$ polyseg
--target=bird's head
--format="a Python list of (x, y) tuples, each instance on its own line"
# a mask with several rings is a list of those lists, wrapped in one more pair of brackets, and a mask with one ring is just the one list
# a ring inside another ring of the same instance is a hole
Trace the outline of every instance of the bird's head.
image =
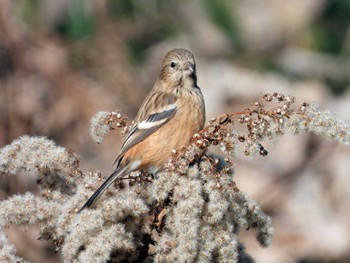
[(194, 57), (192, 53), (184, 49), (173, 49), (166, 54), (163, 61), (159, 79), (162, 83), (164, 87), (164, 85), (171, 89), (176, 87), (181, 88), (192, 88), (197, 86), (196, 67), (195, 61)]

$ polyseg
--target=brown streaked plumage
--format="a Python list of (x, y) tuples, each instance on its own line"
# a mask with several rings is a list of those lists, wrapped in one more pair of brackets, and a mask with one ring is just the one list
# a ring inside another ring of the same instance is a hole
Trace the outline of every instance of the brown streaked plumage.
[(122, 146), (120, 153), (115, 162), (117, 166), (115, 170), (109, 177), (95, 192), (83, 206), (80, 211), (87, 207), (91, 206), (106, 189), (117, 179), (137, 170), (142, 170), (151, 173), (155, 173), (171, 158), (172, 150), (180, 148), (188, 144), (194, 133), (198, 132), (203, 128), (205, 119), (205, 107), (202, 94), (197, 84), (196, 67), (194, 57), (192, 53), (184, 49), (173, 49), (167, 53), (163, 61), (159, 77), (154, 86), (142, 104), (136, 117), (134, 123)]

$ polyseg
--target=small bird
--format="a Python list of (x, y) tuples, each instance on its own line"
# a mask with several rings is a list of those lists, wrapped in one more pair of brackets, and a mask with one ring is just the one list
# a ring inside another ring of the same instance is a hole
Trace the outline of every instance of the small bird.
[(115, 170), (109, 177), (93, 194), (79, 211), (91, 206), (112, 183), (117, 179), (137, 170), (141, 170), (152, 174), (157, 172), (172, 157), (172, 150), (180, 148), (188, 144), (193, 135), (198, 132), (203, 128), (205, 120), (205, 108), (203, 96), (200, 89), (197, 85), (196, 66), (194, 57), (192, 53), (184, 49), (173, 49), (166, 54), (163, 61), (158, 79), (140, 108), (133, 125), (126, 137), (121, 149), (120, 153), (115, 162), (117, 166)]

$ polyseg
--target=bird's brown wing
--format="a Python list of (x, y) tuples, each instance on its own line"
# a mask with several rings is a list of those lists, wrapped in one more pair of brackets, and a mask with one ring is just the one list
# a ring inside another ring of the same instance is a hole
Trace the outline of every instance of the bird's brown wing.
[(120, 154), (116, 160), (115, 163), (119, 162), (125, 153), (127, 151), (134, 146), (147, 138), (161, 127), (171, 120), (175, 115), (178, 109), (176, 103), (177, 99), (174, 95), (158, 91), (152, 91), (149, 95), (145, 100), (139, 111), (139, 112), (135, 120), (135, 123), (130, 130), (121, 148)]

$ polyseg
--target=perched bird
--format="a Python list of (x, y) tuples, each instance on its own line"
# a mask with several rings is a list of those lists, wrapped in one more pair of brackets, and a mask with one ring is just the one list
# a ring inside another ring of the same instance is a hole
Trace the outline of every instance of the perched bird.
[(115, 170), (110, 176), (95, 192), (79, 211), (92, 205), (111, 184), (117, 179), (137, 170), (141, 170), (150, 173), (156, 173), (171, 157), (173, 149), (178, 149), (188, 144), (193, 135), (203, 128), (205, 119), (205, 108), (203, 96), (200, 89), (197, 85), (197, 81), (195, 60), (192, 53), (184, 49), (173, 49), (167, 53), (163, 61), (158, 79), (140, 108), (136, 118), (121, 148), (120, 153), (115, 162), (117, 166)]

